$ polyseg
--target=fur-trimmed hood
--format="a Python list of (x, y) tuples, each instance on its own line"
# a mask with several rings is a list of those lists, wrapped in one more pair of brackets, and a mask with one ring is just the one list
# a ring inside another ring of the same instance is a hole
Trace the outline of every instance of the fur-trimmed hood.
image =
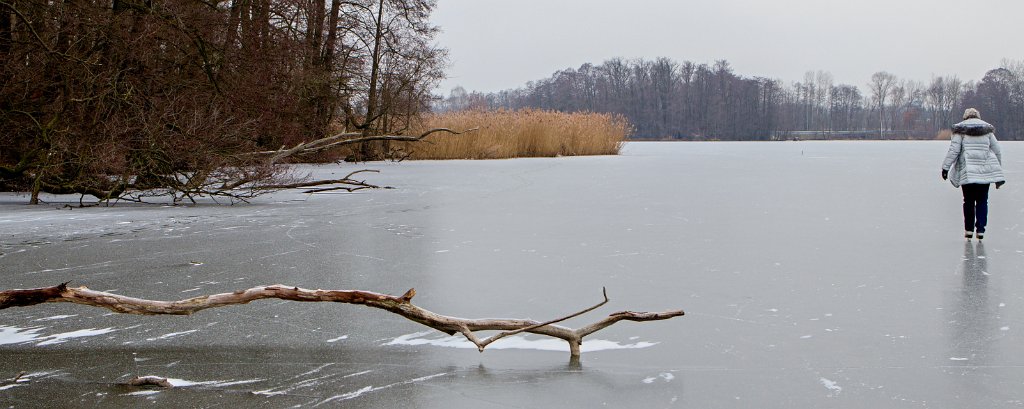
[(955, 134), (959, 134), (971, 136), (982, 136), (994, 132), (994, 126), (978, 118), (971, 118), (958, 123), (953, 126), (952, 131)]

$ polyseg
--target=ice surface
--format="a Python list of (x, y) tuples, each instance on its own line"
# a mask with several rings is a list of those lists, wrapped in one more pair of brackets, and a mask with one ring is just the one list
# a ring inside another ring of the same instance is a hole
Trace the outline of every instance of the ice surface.
[[(382, 345), (405, 345), (409, 346), (430, 345), (444, 347), (468, 349), (477, 349), (476, 345), (467, 340), (464, 336), (458, 335), (437, 337), (437, 333), (432, 331), (425, 331), (400, 336)], [(487, 349), (518, 349), (548, 351), (558, 351), (569, 352), (568, 342), (562, 340), (548, 337), (540, 338), (512, 335), (499, 340), (487, 347)], [(620, 349), (634, 349), (647, 348), (658, 344), (655, 342), (638, 342), (627, 344), (622, 344), (612, 341), (597, 339), (586, 339), (580, 348), (582, 352), (591, 352)]]
[[(147, 299), (180, 299), (277, 283), (324, 289), (362, 289), (398, 294), (416, 288), (415, 303), (438, 313), (473, 318), (508, 317), (544, 320), (566, 315), (601, 301), (600, 287), (608, 287), (610, 305), (563, 325), (581, 327), (615, 311), (684, 309), (688, 315), (667, 321), (617, 324), (585, 339), (582, 361), (570, 362), (566, 353), (537, 350), (541, 336), (510, 340), (529, 349), (500, 349), (503, 339), (481, 354), (458, 339), (434, 332), (383, 345), (426, 328), (388, 313), (350, 305), (267, 300), (180, 317), (129, 316), (63, 302), (4, 310), (0, 328), (0, 379), (22, 372), (60, 372), (60, 376), (34, 378), (3, 391), (2, 400), (15, 406), (139, 407), (139, 398), (113, 384), (144, 374), (201, 382), (264, 379), (256, 383), (173, 389), (144, 397), (146, 405), (186, 407), (269, 407), (314, 406), (454, 408), (507, 407), (668, 407), (763, 408), (1018, 407), (1024, 399), (1024, 301), (1024, 143), (1003, 142), (1007, 185), (990, 193), (990, 225), (984, 242), (961, 238), (960, 194), (937, 174), (947, 143), (934, 142), (632, 143), (619, 156), (478, 161), (432, 161), (303, 167), (320, 176), (341, 176), (360, 168), (382, 170), (367, 180), (397, 189), (312, 195), (290, 192), (259, 198), (249, 205), (139, 206), (64, 208), (61, 199), (76, 205), (78, 197), (45, 197), (49, 205), (27, 206), (26, 195), (0, 194), (0, 288), (46, 287), (63, 282)], [(586, 351), (601, 341), (644, 348)]]

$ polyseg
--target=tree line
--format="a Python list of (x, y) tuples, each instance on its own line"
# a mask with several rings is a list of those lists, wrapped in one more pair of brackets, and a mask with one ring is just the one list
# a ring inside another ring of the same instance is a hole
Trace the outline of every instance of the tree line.
[[(433, 44), (437, 29), (428, 19), (436, 0), (92, 0), (53, 2), (46, 0), (0, 0), (0, 190), (32, 190), (34, 201), (39, 192), (90, 194), (109, 198), (127, 190), (159, 188), (187, 192), (193, 185), (223, 179), (226, 186), (265, 183), (281, 171), (268, 165), (267, 157), (249, 153), (288, 146), (342, 131), (366, 136), (403, 132), (421, 112), (428, 110), (432, 91), (442, 77), (446, 51)], [(380, 157), (380, 145), (367, 143), (356, 152), (362, 160)]]
[(558, 71), (549, 78), (527, 83), (524, 87), (492, 93), (468, 92), (459, 86), (434, 106), (436, 110), (540, 108), (571, 112), (580, 111), (617, 113), (626, 116), (636, 128), (634, 138), (753, 140), (783, 139), (796, 137), (932, 139), (958, 121), (964, 107), (977, 107), (985, 119), (992, 123), (1001, 139), (1024, 139), (1024, 62), (1007, 60), (999, 67), (988, 71), (980, 81), (965, 81), (953, 76), (934, 76), (928, 83), (900, 78), (888, 72), (876, 72), (864, 86), (836, 83), (827, 71), (808, 72), (802, 81), (786, 84), (780, 80), (761, 77), (746, 77), (736, 74), (726, 60), (719, 60), (712, 65), (658, 58), (629, 60), (611, 59), (599, 65), (585, 64), (577, 68)]

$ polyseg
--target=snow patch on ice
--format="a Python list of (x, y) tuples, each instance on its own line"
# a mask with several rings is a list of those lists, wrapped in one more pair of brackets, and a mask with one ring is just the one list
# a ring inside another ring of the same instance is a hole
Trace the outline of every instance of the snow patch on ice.
[(374, 390), (373, 386), (367, 386), (358, 390), (340, 395), (335, 396), (324, 401), (319, 404), (327, 403), (333, 400), (346, 400), (350, 399), (355, 398), (363, 394), (370, 392)]
[(157, 337), (151, 338), (147, 338), (147, 341), (153, 341), (167, 339), (178, 336), (193, 333), (199, 330), (188, 330), (190, 331), (177, 332), (165, 334)]
[[(447, 336), (438, 338), (423, 338), (434, 332), (424, 331), (400, 336), (382, 345), (402, 345), (411, 346), (430, 345), (443, 347), (469, 349), (477, 349), (476, 345), (470, 342), (460, 335)], [(489, 349), (519, 349), (553, 351), (570, 351), (566, 341), (555, 339), (528, 339), (522, 336), (514, 335), (500, 340), (488, 346)], [(596, 339), (584, 341), (580, 348), (582, 352), (591, 352), (605, 350), (628, 349), (636, 349), (647, 348), (658, 344), (658, 342), (637, 342), (629, 344), (623, 344), (613, 341)]]
[(831, 391), (830, 396), (838, 395), (842, 391), (842, 387), (838, 386), (837, 382), (828, 379), (823, 377), (822, 376), (819, 380), (820, 383), (829, 390)]
[(969, 359), (970, 358), (962, 357), (950, 357), (949, 360), (954, 361), (968, 361)]
[(0, 345), (15, 344), (25, 343), (37, 340), (40, 337), (38, 333), (43, 327), (23, 328), (4, 326), (0, 326)]
[(661, 373), (655, 377), (649, 377), (642, 380), (642, 382), (646, 384), (650, 384), (654, 382), (660, 378), (665, 382), (669, 382), (674, 379), (674, 375), (670, 373)]
[(440, 373), (438, 374), (430, 375), (390, 384), (378, 387), (367, 386), (357, 390), (343, 394), (330, 397), (313, 406), (319, 406), (337, 400), (346, 400), (358, 397), (364, 394), (390, 388), (396, 386), (404, 385), (419, 382), (446, 375), (448, 373)]
[(264, 381), (266, 379), (231, 380), (200, 381), (193, 381), (175, 378), (165, 378), (173, 387), (191, 387), (195, 386), (218, 387), (223, 387), (236, 385), (256, 383)]
[(38, 346), (42, 346), (58, 344), (65, 342), (69, 339), (96, 336), (106, 334), (115, 331), (115, 328), (107, 327), (109, 328), (97, 329), (93, 328), (55, 334), (38, 338), (46, 340), (36, 344)]
[(130, 392), (122, 396), (145, 396), (157, 394), (161, 392), (162, 391), (156, 390), (145, 390), (141, 391), (138, 391)]
[(76, 317), (77, 313), (72, 315), (58, 315), (47, 317), (37, 319), (33, 320), (33, 322), (38, 321), (45, 321), (58, 320), (67, 318)]
[(348, 335), (342, 335), (342, 336), (335, 338), (327, 340), (326, 342), (331, 343), (336, 342), (342, 340), (344, 340), (348, 338)]
[(343, 376), (342, 377), (342, 378), (346, 378), (358, 376), (366, 374), (372, 372), (372, 370), (366, 370), (364, 371), (358, 372), (351, 374)]

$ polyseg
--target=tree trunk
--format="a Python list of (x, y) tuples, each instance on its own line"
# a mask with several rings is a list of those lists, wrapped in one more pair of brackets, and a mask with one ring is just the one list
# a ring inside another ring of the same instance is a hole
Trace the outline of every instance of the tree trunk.
[(7, 59), (6, 54), (10, 52), (13, 40), (13, 30), (14, 16), (12, 12), (3, 7), (0, 7), (0, 55), (3, 55), (5, 60)]
[[(380, 73), (380, 52), (383, 39), (383, 22), (384, 0), (379, 0), (375, 24), (374, 45), (372, 55), (370, 78), (367, 99), (366, 116), (363, 122), (363, 131), (366, 136), (371, 134), (376, 130), (370, 124), (376, 121), (378, 98), (378, 81)], [(378, 143), (371, 142), (361, 145), (361, 153), (364, 160), (373, 159), (379, 155)]]
[(231, 4), (223, 48), (224, 52), (227, 53), (235, 48), (238, 37), (238, 33), (242, 16), (243, 4), (248, 4), (249, 0), (233, 0)]

